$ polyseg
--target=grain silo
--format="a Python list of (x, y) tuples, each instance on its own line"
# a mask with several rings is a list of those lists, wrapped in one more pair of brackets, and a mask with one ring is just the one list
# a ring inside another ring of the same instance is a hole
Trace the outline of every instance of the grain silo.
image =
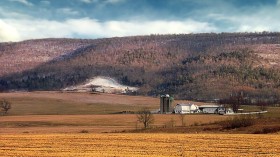
[(171, 104), (173, 100), (174, 99), (167, 94), (163, 95), (161, 95), (160, 98), (160, 112), (161, 114), (165, 113), (169, 113), (173, 111), (172, 110)]

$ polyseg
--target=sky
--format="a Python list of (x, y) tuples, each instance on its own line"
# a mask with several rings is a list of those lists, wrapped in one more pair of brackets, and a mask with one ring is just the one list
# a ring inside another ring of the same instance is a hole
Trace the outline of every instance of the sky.
[(229, 32), (260, 32), (267, 31), (276, 32), (280, 31), (280, 0), (0, 0), (0, 42), (20, 41), (32, 39), (49, 38), (75, 38), (90, 39), (139, 35), (162, 34), (214, 33)]

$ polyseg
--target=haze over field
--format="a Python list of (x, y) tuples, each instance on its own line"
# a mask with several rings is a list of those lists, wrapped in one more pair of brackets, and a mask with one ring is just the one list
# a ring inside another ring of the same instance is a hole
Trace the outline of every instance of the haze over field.
[(20, 41), (29, 39), (48, 38), (88, 38), (93, 39), (107, 37), (158, 34), (189, 33), (222, 32), (245, 32), (280, 31), (278, 20), (280, 13), (280, 0), (217, 0), (213, 1), (201, 0), (114, 0), (18, 0), (0, 0), (0, 42), (13, 41)]

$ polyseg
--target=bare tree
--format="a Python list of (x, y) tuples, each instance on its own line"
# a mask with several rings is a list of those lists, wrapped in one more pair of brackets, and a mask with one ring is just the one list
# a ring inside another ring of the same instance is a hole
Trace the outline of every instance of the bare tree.
[(0, 104), (0, 107), (3, 112), (3, 115), (7, 114), (7, 113), (11, 108), (11, 103), (7, 101), (4, 99), (3, 99)]
[(241, 105), (245, 104), (245, 99), (243, 93), (243, 91), (239, 91), (237, 92), (233, 92), (230, 96), (229, 98), (223, 99), (220, 100), (219, 103), (224, 105), (227, 104), (231, 106), (234, 112), (238, 112), (238, 108), (239, 109)]
[(181, 123), (182, 126), (185, 126), (186, 124), (185, 120), (186, 114), (180, 114), (179, 116)]
[(142, 110), (138, 112), (137, 116), (137, 120), (141, 123), (143, 123), (145, 129), (149, 127), (151, 123), (152, 124), (154, 121), (154, 117), (152, 113), (147, 109), (142, 109)]

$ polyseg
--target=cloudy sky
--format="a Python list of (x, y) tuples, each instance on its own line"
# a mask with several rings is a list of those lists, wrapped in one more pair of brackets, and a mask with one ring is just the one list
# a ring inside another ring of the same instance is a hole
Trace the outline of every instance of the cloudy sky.
[(15, 41), (20, 41), (29, 39), (48, 38), (90, 38), (92, 39), (106, 37), (140, 35), (186, 33), (223, 32), (251, 32), (274, 31), (280, 31), (280, 0), (0, 0), (0, 42)]

